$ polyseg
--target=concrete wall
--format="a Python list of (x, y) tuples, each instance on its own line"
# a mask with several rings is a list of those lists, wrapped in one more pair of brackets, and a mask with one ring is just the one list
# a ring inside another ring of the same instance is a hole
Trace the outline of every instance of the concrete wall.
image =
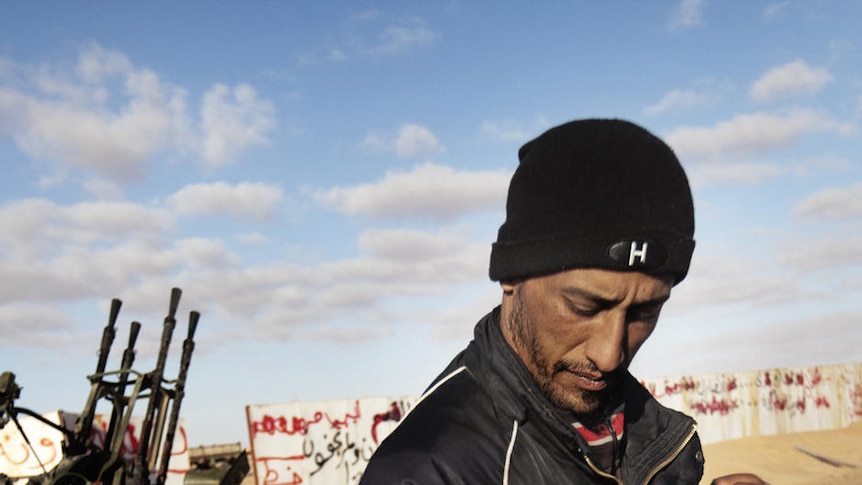
[[(664, 405), (687, 413), (697, 419), (702, 443), (709, 443), (749, 436), (839, 428), (862, 418), (862, 364), (805, 368), (794, 368), (710, 375), (647, 379), (641, 382)], [(247, 406), (246, 410), (253, 463), (252, 468), (257, 485), (329, 485), (356, 484), (376, 447), (395, 427), (418, 400), (418, 396), (295, 403)]]
[(667, 406), (685, 412), (697, 420), (701, 440), (705, 444), (743, 437), (842, 428), (862, 418), (862, 364), (799, 368), (792, 368), (686, 377), (650, 379), (642, 382), (660, 402)]

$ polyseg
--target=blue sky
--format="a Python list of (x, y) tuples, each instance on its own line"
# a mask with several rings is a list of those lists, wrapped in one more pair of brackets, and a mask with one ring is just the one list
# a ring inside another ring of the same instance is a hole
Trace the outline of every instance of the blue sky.
[(0, 370), (12, 370), (23, 390), (18, 404), (40, 411), (82, 409), (111, 297), (125, 301), (110, 366), (116, 367), (132, 319), (144, 323), (138, 354), (139, 370), (151, 369), (171, 287), (184, 289), (171, 361), (175, 363), (190, 309), (202, 312), (183, 410), (192, 445), (246, 441), (244, 405), (417, 394), (471, 338), (473, 324), (500, 301), (500, 289), (486, 277), (490, 246), (504, 217), (505, 192), (519, 146), (551, 126), (582, 117), (619, 117), (638, 122), (666, 139), (682, 160), (692, 181), (697, 215), (697, 246), (690, 275), (667, 305), (658, 329), (635, 360), (633, 371), (642, 377), (859, 362), (862, 304), (862, 63), (861, 4), (841, 1), (717, 1), (603, 2), (599, 1), (509, 2), (2, 2), (0, 15)]

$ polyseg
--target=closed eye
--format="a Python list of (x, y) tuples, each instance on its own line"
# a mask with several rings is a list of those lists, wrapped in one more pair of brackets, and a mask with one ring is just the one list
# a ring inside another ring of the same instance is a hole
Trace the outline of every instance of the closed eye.
[(576, 314), (583, 317), (592, 317), (598, 314), (602, 310), (596, 309), (589, 310), (576, 307), (577, 306), (570, 305), (571, 311)]
[(576, 302), (566, 298), (565, 301), (568, 308), (574, 314), (584, 317), (591, 317), (595, 316), (608, 307), (609, 305), (602, 302), (585, 301), (581, 302)]

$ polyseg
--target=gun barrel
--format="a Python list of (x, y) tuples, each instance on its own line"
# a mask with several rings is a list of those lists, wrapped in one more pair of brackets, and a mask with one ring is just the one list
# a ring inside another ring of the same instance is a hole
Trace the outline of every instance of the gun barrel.
[(184, 390), (191, 359), (195, 344), (194, 341), (194, 336), (200, 316), (200, 312), (195, 311), (190, 312), (189, 321), (188, 334), (183, 343), (183, 351), (181, 357), (179, 372), (175, 387), (175, 396), (172, 404), (170, 418), (168, 423), (159, 471), (157, 478), (156, 485), (163, 485), (166, 479), (175, 435), (179, 420), (181, 404), (184, 397)]
[(83, 411), (76, 423), (74, 435), (76, 443), (70, 443), (70, 453), (75, 454), (82, 453), (90, 437), (97, 401), (101, 396), (102, 380), (111, 346), (116, 335), (115, 326), (122, 303), (120, 299), (112, 299), (108, 323), (103, 330), (98, 359), (95, 373), (90, 377), (91, 383), (91, 390)]
[[(150, 449), (150, 441), (153, 431), (155, 417), (158, 409), (163, 407), (163, 393), (162, 385), (165, 363), (176, 322), (175, 316), (182, 292), (179, 288), (172, 288), (168, 314), (165, 318), (159, 353), (155, 369), (150, 375), (150, 395), (146, 412), (142, 426), (137, 457), (138, 465), (147, 468), (149, 464), (149, 458), (152, 453)], [(149, 473), (149, 468), (142, 473), (141, 479), (143, 484)]]
[(125, 394), (128, 381), (129, 374), (135, 359), (135, 346), (141, 327), (141, 323), (137, 321), (133, 321), (130, 326), (129, 341), (122, 358), (120, 372), (116, 389), (113, 400), (113, 407), (110, 424), (106, 434), (105, 442), (107, 447), (112, 441), (115, 433), (122, 433), (125, 431), (118, 429), (126, 402)]
[(121, 300), (114, 298), (112, 301), (109, 316), (109, 321), (103, 332), (102, 340), (100, 348), (99, 357), (96, 370), (96, 374), (100, 374), (104, 372), (106, 367), (109, 352), (116, 334), (115, 330), (115, 326), (122, 304)]

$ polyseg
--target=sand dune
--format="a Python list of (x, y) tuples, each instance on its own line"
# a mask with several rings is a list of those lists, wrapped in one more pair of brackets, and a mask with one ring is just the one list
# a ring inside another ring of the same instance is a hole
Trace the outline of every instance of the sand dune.
[[(772, 485), (837, 485), (841, 484), (862, 485), (862, 420), (844, 429), (747, 438), (727, 441), (703, 446), (706, 463), (704, 479), (701, 483), (707, 485), (715, 477), (737, 472), (755, 473)], [(835, 466), (815, 459), (798, 450), (797, 446), (835, 460), (856, 466)]]

